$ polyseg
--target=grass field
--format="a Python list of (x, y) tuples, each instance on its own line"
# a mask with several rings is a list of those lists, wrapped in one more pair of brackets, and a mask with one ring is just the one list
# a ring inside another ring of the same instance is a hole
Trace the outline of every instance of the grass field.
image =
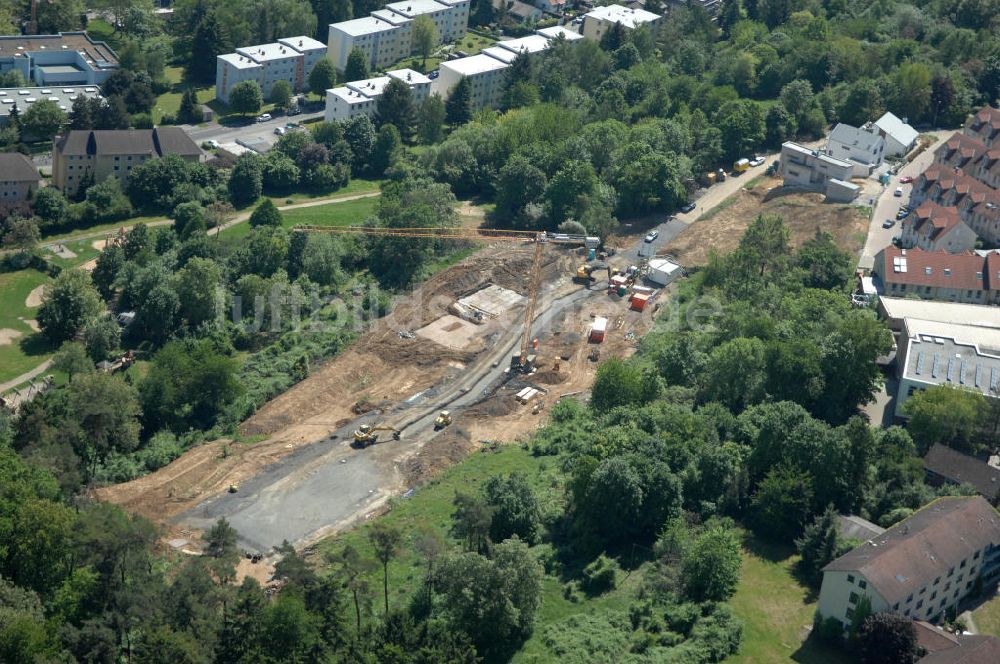
[(730, 602), (735, 612), (744, 623), (744, 636), (740, 653), (725, 660), (729, 664), (776, 664), (784, 662), (796, 662), (800, 664), (848, 664), (851, 660), (845, 655), (812, 640), (804, 641), (812, 624), (816, 601), (810, 590), (802, 586), (792, 573), (798, 558), (789, 548), (774, 547), (748, 537), (745, 543), (741, 579), (736, 593)]
[(993, 596), (982, 603), (972, 612), (973, 618), (980, 633), (996, 636), (1000, 636), (1000, 594)]
[(53, 350), (41, 334), (33, 332), (31, 328), (25, 321), (34, 318), (38, 308), (28, 308), (25, 304), (27, 296), (33, 289), (49, 281), (46, 275), (35, 270), (22, 270), (16, 272), (0, 273), (0, 330), (17, 332), (21, 335), (6, 342), (7, 333), (0, 337), (0, 382), (5, 382), (33, 369), (50, 356)]
[[(371, 197), (342, 202), (333, 202), (322, 205), (300, 208), (283, 212), (283, 227), (290, 228), (296, 225), (343, 226), (363, 223), (372, 213), (379, 198)], [(231, 227), (221, 233), (221, 241), (229, 243), (236, 242), (249, 235), (251, 229), (249, 223), (245, 222)]]
[[(159, 123), (165, 115), (176, 116), (179, 110), (182, 97), (185, 90), (188, 86), (183, 82), (183, 70), (179, 67), (167, 67), (164, 72), (168, 80), (173, 84), (171, 90), (158, 97), (152, 111), (154, 123)], [(207, 104), (215, 98), (215, 86), (202, 86), (195, 89), (199, 103)]]
[(354, 194), (374, 192), (378, 191), (382, 181), (362, 178), (352, 178), (345, 187), (331, 191), (294, 192), (287, 195), (268, 195), (277, 206), (286, 205), (290, 201), (297, 203), (333, 196), (349, 196)]
[(139, 216), (120, 221), (104, 223), (49, 235), (43, 235), (42, 239), (43, 243), (48, 243), (56, 241), (65, 240), (81, 235), (86, 234), (109, 232), (116, 232), (122, 227), (129, 227), (141, 223), (149, 223), (166, 219), (166, 217), (153, 215), (155, 216)]

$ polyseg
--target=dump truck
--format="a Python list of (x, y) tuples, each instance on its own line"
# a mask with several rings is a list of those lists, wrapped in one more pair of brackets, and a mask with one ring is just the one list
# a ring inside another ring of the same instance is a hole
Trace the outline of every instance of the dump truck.
[(443, 409), (435, 420), (434, 424), (434, 428), (436, 431), (442, 429), (446, 427), (452, 423), (452, 416), (449, 411)]
[(380, 431), (391, 431), (393, 440), (400, 440), (402, 435), (401, 431), (390, 426), (382, 424), (370, 425), (372, 424), (362, 424), (354, 433), (353, 446), (357, 448), (365, 448), (378, 442)]

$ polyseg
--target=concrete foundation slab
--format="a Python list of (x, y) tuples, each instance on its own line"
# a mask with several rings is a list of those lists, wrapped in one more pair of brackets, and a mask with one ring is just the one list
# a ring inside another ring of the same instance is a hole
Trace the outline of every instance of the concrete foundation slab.
[(481, 332), (481, 327), (450, 314), (448, 314), (415, 331), (416, 335), (433, 341), (445, 347), (461, 350), (467, 348), (477, 340), (477, 333)]
[(458, 299), (459, 303), (481, 312), (486, 318), (497, 318), (508, 310), (522, 302), (525, 298), (516, 292), (493, 284), (486, 287), (468, 296)]

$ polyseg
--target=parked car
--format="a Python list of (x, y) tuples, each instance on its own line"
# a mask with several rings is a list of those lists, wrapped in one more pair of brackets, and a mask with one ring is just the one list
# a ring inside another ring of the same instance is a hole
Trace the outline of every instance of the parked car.
[(286, 134), (288, 130), (284, 127), (274, 127), (274, 134), (279, 135), (277, 136), (282, 136)]
[(690, 202), (680, 208), (681, 212), (688, 213), (692, 211), (696, 208), (696, 203)]
[(911, 183), (914, 179), (912, 176), (907, 175), (899, 178), (899, 183), (904, 184)]
[(220, 145), (219, 141), (218, 141), (214, 139), (207, 141), (207, 142), (212, 149), (219, 149)]
[(901, 220), (905, 218), (910, 212), (909, 208), (905, 206), (899, 208), (896, 217), (897, 220)]
[(259, 123), (261, 123), (269, 121), (273, 118), (272, 117), (269, 113), (265, 113), (260, 115), (259, 115), (256, 120)]
[(288, 109), (286, 115), (291, 116), (297, 115), (301, 113), (301, 108), (297, 105), (295, 105)]
[(891, 219), (888, 219), (883, 222), (882, 227), (886, 229), (891, 228), (895, 225), (896, 221)]
[(749, 165), (752, 167), (757, 167), (762, 165), (766, 162), (764, 157), (755, 157), (749, 161)]
[(901, 187), (897, 187), (894, 192), (894, 196), (897, 197), (902, 197), (903, 195), (903, 188)]
[(644, 239), (645, 243), (650, 243), (656, 240), (659, 234), (655, 229), (648, 232)]
[(434, 70), (428, 74), (428, 78), (432, 80), (438, 78), (439, 74), (439, 70)]

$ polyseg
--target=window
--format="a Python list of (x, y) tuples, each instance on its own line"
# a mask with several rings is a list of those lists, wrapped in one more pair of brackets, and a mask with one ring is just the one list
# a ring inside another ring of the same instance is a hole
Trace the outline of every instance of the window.
[(862, 579), (863, 580), (859, 580), (858, 585), (861, 589), (866, 589), (867, 587), (867, 583), (866, 581)]
[(913, 595), (911, 594), (907, 597), (906, 602), (906, 603), (910, 603), (912, 601), (913, 597)]
[(849, 620), (853, 618), (854, 614), (854, 609), (849, 607), (846, 611), (845, 615)]
[(938, 577), (934, 580), (933, 585), (938, 585), (941, 579), (941, 577)]
[(925, 585), (925, 587), (923, 587), (919, 590), (918, 595), (923, 595), (927, 589)]
[(898, 602), (893, 605), (893, 611), (898, 611), (899, 607), (900, 606)]
[(919, 600), (915, 606), (915, 609), (920, 609), (923, 605), (923, 600)]
[(955, 569), (954, 567), (953, 567), (949, 569), (947, 576), (949, 577), (953, 576)]
[(963, 559), (959, 565), (960, 569), (963, 568), (965, 568), (967, 563), (967, 559)]
[(852, 604), (856, 604), (859, 600), (859, 596), (856, 592), (851, 592), (849, 598), (849, 603)]

